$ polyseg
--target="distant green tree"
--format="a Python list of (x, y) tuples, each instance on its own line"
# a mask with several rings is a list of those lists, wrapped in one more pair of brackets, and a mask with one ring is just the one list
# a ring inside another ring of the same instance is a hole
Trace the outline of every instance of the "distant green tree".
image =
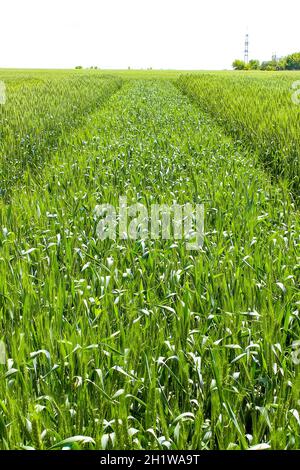
[(286, 57), (286, 69), (289, 70), (300, 70), (300, 52), (296, 53), (294, 53)]
[(75, 69), (80, 70), (78, 69), (83, 69), (83, 67), (81, 66), (76, 66)]
[(246, 65), (247, 65), (244, 61), (237, 59), (233, 62), (232, 67), (236, 70), (244, 70), (246, 69)]
[(258, 70), (260, 67), (260, 61), (258, 60), (250, 60), (249, 64), (249, 68), (252, 70)]
[(284, 58), (280, 58), (277, 62), (277, 66), (276, 69), (280, 71), (281, 70), (286, 70), (286, 57), (282, 57)]
[(264, 71), (276, 71), (277, 69), (277, 61), (273, 60), (269, 61), (265, 61), (261, 63), (260, 69)]

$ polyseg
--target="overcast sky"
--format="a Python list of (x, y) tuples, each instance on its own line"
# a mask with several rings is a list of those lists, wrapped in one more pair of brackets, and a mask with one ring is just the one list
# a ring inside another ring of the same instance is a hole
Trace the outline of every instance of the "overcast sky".
[(100, 0), (0, 0), (0, 67), (72, 68), (77, 65), (89, 66), (96, 65), (103, 68), (138, 68), (217, 69), (229, 68), (234, 58), (243, 58), (244, 40), (247, 27), (250, 38), (250, 58), (270, 59), (273, 52), (281, 55), (300, 50), (300, 0), (294, 0)]

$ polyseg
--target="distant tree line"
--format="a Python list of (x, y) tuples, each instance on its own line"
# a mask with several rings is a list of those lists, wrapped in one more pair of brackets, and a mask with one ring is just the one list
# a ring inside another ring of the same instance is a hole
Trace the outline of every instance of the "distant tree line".
[[(77, 70), (82, 70), (84, 67), (80, 65), (79, 65), (74, 68)], [(96, 66), (92, 66), (87, 69), (95, 70), (98, 70), (98, 67)]]
[(278, 59), (274, 58), (270, 61), (264, 61), (261, 64), (259, 60), (251, 60), (247, 63), (241, 60), (235, 60), (232, 65), (235, 70), (261, 70), (265, 71), (296, 70), (300, 70), (300, 51), (289, 55), (285, 57)]

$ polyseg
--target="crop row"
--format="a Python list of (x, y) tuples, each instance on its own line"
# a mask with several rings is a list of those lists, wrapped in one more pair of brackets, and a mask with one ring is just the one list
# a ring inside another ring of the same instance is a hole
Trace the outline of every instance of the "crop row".
[(300, 79), (299, 73), (289, 73), (264, 75), (260, 73), (239, 74), (235, 73), (203, 73), (198, 75), (181, 75), (177, 81), (178, 88), (189, 96), (206, 112), (213, 116), (235, 139), (240, 141), (250, 151), (256, 152), (263, 163), (277, 180), (284, 179), (292, 191), (295, 197), (299, 198), (300, 174), (300, 104), (297, 99), (296, 90), (291, 87)]

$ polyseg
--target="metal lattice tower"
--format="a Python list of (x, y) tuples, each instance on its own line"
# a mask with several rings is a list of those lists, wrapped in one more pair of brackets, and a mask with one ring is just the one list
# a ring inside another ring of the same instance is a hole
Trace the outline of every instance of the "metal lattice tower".
[(249, 35), (248, 33), (246, 34), (245, 43), (244, 60), (247, 65), (249, 62)]

